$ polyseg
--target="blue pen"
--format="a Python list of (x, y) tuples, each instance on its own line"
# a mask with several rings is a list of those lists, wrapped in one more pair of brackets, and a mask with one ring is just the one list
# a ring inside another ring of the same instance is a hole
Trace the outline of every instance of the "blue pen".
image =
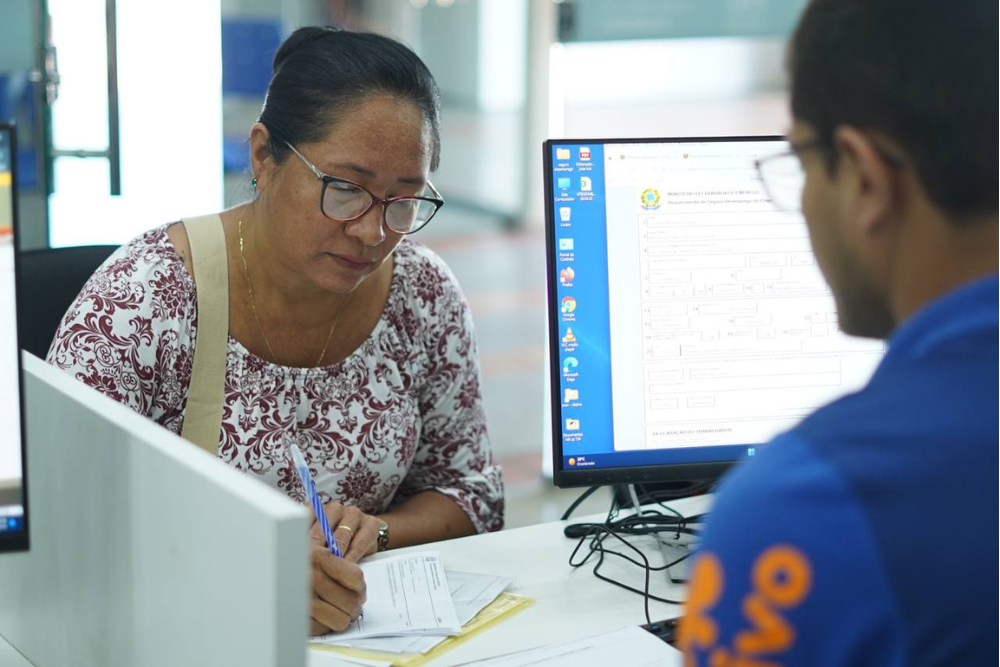
[[(334, 556), (339, 558), (343, 557), (325, 514), (322, 503), (304, 457), (300, 450), (295, 443), (291, 443), (290, 448), (293, 464), (307, 495), (330, 551)], [(365, 617), (362, 610), (359, 615), (360, 620)]]
[(307, 464), (302, 453), (295, 443), (291, 443), (290, 448), (293, 464), (303, 486), (331, 553), (341, 559), (342, 554), (331, 529), (323, 508), (322, 502), (317, 492)]

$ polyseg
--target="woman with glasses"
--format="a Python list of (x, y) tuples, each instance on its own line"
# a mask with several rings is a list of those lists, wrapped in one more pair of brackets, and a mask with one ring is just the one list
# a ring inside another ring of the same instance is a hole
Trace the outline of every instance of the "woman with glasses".
[[(314, 525), (312, 633), (343, 629), (358, 616), (366, 591), (357, 560), (374, 551), (500, 529), (503, 523), (502, 477), (491, 456), (481, 398), (477, 349), (469, 309), (451, 272), (433, 252), (407, 237), (427, 225), (445, 202), (427, 177), (440, 161), (439, 92), (430, 72), (409, 48), (380, 35), (307, 27), (293, 33), (277, 52), (265, 105), (249, 137), (253, 199), (213, 218), (221, 250), (214, 265), (228, 280), (228, 332), (220, 336), (221, 419), (210, 425), (211, 448), (221, 460), (303, 501), (305, 496), (288, 454), (293, 443), (303, 452), (344, 559), (332, 558)], [(62, 322), (48, 356), (49, 362), (179, 434), (185, 431), (199, 331), (209, 331), (225, 308), (197, 310), (210, 273), (191, 252), (200, 246), (186, 221), (157, 227), (119, 249), (88, 282)]]

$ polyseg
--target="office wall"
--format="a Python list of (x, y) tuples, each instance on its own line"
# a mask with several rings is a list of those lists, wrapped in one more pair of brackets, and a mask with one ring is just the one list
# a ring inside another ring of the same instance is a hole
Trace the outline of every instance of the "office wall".
[(477, 110), (479, 104), (480, 59), (482, 51), (479, 24), (482, 13), (481, 2), (463, 2), (444, 8), (430, 4), (419, 12), (419, 53), (438, 82), (446, 106)]

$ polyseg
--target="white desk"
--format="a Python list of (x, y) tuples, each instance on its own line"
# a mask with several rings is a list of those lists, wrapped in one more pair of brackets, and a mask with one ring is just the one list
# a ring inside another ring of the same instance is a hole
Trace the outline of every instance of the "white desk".
[[(517, 579), (509, 592), (536, 598), (535, 603), (492, 626), (429, 663), (435, 667), (453, 665), (553, 643), (566, 642), (628, 625), (645, 623), (643, 597), (597, 579), (592, 572), (594, 560), (576, 570), (568, 565), (568, 559), (578, 541), (563, 536), (563, 527), (568, 523), (603, 520), (604, 516), (592, 516), (463, 538), (391, 552), (395, 554), (430, 548), (440, 550), (446, 569), (510, 576)], [(639, 589), (643, 586), (642, 569), (615, 558), (608, 558), (602, 568), (602, 573), (616, 577)], [(664, 572), (653, 572), (650, 579), (650, 593), (683, 600), (684, 588), (670, 584)], [(707, 511), (712, 498), (703, 496), (670, 504), (687, 517)], [(654, 566), (662, 564), (662, 559), (653, 537), (631, 537), (629, 541), (640, 548)], [(681, 606), (650, 601), (650, 615), (653, 622), (681, 614)], [(605, 544), (612, 546), (613, 538)]]
[[(575, 517), (567, 522), (553, 522), (512, 530), (463, 538), (391, 552), (397, 554), (418, 550), (434, 549), (440, 550), (446, 569), (494, 574), (514, 577), (517, 581), (508, 591), (535, 598), (535, 602), (449, 651), (429, 664), (435, 667), (458, 664), (550, 644), (570, 641), (627, 625), (645, 623), (642, 597), (599, 580), (592, 573), (593, 561), (578, 569), (569, 567), (568, 559), (578, 540), (564, 537), (562, 530), (567, 523), (602, 520), (604, 516)], [(607, 559), (602, 571), (641, 589), (644, 582), (640, 568), (624, 563), (618, 566), (617, 559)], [(683, 597), (683, 588), (669, 584), (663, 572), (651, 574), (650, 588), (652, 593), (679, 598)], [(712, 498), (704, 496), (670, 503), (672, 507), (687, 516), (707, 511)], [(0, 637), (0, 667), (32, 667), (29, 663)], [(632, 543), (640, 547), (653, 565), (663, 564), (653, 538), (633, 537)], [(650, 615), (654, 621), (677, 616), (681, 610), (679, 606), (650, 601)]]

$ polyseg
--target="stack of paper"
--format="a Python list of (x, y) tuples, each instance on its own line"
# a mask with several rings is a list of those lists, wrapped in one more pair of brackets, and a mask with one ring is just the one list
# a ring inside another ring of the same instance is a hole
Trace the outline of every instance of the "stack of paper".
[(313, 638), (311, 643), (393, 653), (426, 653), (452, 635), (458, 634), (462, 627), (513, 583), (513, 579), (488, 575), (443, 571), (438, 552), (421, 552), (360, 564), (365, 576), (368, 593), (363, 617), (341, 632)]
[[(510, 615), (528, 606), (533, 602), (532, 598), (504, 592), (479, 612), (470, 622), (463, 626), (461, 634), (447, 637), (426, 653), (394, 653), (326, 644), (311, 644), (311, 650), (307, 652), (310, 658), (308, 662), (309, 667), (342, 667), (346, 664), (360, 664), (372, 667), (417, 667), (439, 656), (450, 649), (469, 639)], [(331, 655), (336, 657), (338, 662), (324, 659)], [(317, 654), (324, 654), (321, 660), (317, 658)]]

